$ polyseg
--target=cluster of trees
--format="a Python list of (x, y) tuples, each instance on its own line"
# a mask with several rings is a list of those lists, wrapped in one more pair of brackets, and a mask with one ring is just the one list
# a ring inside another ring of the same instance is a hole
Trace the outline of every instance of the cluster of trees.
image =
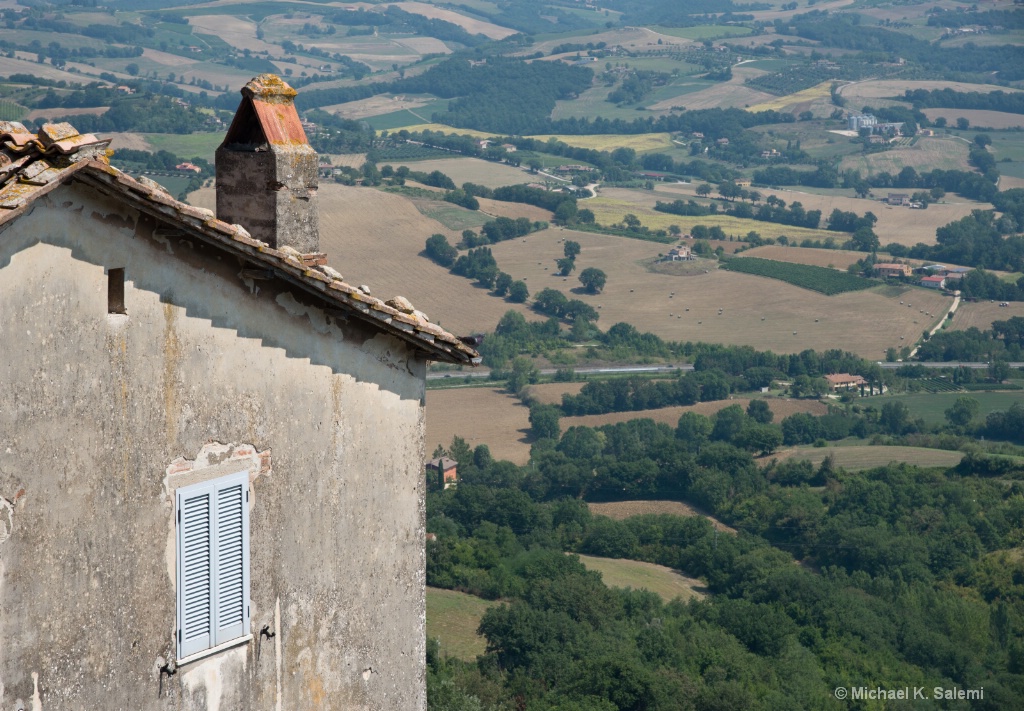
[(906, 90), (904, 95), (906, 100), (911, 102), (917, 108), (954, 108), (978, 110), (988, 110), (1024, 114), (1024, 97), (1018, 92), (1009, 93), (999, 90), (985, 93), (979, 92), (964, 92), (947, 89), (929, 90), (922, 89), (912, 90)]
[(897, 248), (890, 252), (896, 256), (908, 256), (925, 260), (948, 261), (955, 264), (1014, 272), (1024, 270), (1024, 238), (1018, 234), (1017, 220), (1014, 215), (1005, 213), (998, 219), (993, 211), (974, 210), (970, 215), (939, 228), (936, 232), (936, 245), (918, 244), (911, 248)]
[[(175, 171), (175, 167), (182, 162), (182, 158), (166, 150), (161, 150), (155, 152), (131, 149), (115, 149), (112, 157), (117, 164), (124, 165), (152, 171)], [(210, 177), (214, 175), (214, 167), (206, 159), (199, 157), (194, 157), (187, 160), (201, 169), (200, 177)]]
[(575, 258), (581, 253), (581, 247), (578, 242), (570, 240), (566, 240), (563, 246), (563, 258), (556, 260), (557, 267), (561, 276), (569, 276), (575, 268)]
[[(748, 451), (734, 444), (759, 428), (772, 427), (760, 408), (748, 413), (736, 407), (712, 420), (689, 413), (675, 429), (644, 420), (596, 428), (576, 427), (535, 447), (530, 468), (494, 460), (484, 444), (472, 450), (457, 439), (449, 453), (459, 461), (460, 487), (428, 496), (427, 527), (437, 538), (427, 543), (427, 584), (503, 601), (486, 612), (479, 628), (489, 646), (477, 664), (441, 658), (434, 645), (428, 651), (428, 693), (432, 707), (455, 709), (671, 710), (829, 706), (835, 688), (867, 679), (880, 686), (985, 687), (985, 709), (1021, 706), (1024, 615), (1023, 565), (1002, 551), (1016, 546), (1024, 493), (1019, 484), (984, 480), (967, 468), (954, 475), (898, 464), (855, 475), (836, 468), (829, 459), (816, 468), (803, 460), (757, 467)], [(609, 589), (568, 552), (640, 560), (672, 567), (707, 582), (707, 599), (665, 604), (651, 593)], [(641, 516), (619, 521), (593, 516), (583, 501), (653, 496), (693, 502), (741, 531), (733, 535), (716, 530), (704, 517)]]
[(638, 103), (642, 100), (658, 86), (663, 86), (672, 78), (669, 73), (640, 70), (634, 70), (623, 77), (619, 86), (609, 93), (606, 101), (620, 105)]
[[(308, 138), (313, 148), (322, 155), (331, 154), (369, 152), (373, 146), (375, 131), (364, 122), (346, 119), (322, 110), (313, 110), (306, 115), (308, 119), (317, 124), (317, 129), (308, 133)], [(372, 156), (368, 156), (368, 162), (376, 163)]]
[(1024, 339), (1021, 334), (1024, 329), (1024, 318), (1014, 317), (1007, 320), (993, 321), (992, 328), (983, 331), (975, 327), (959, 331), (940, 330), (920, 346), (918, 356), (922, 361), (957, 361), (980, 362), (1006, 361), (1013, 362), (1024, 361)]
[(82, 132), (116, 132), (133, 131), (158, 133), (186, 134), (202, 130), (211, 125), (211, 117), (198, 110), (196, 106), (182, 106), (169, 97), (150, 94), (128, 96), (113, 100), (108, 111), (100, 115), (75, 115), (75, 127)]
[(459, 255), (458, 250), (447, 242), (447, 238), (442, 234), (435, 234), (426, 240), (425, 255), (440, 265), (450, 268), (451, 273), (474, 280), (482, 286), (492, 290), (496, 296), (507, 297), (510, 302), (523, 303), (529, 298), (529, 291), (524, 281), (514, 279), (508, 274), (500, 270), (489, 247), (478, 247), (470, 250), (465, 254)]
[(577, 395), (563, 394), (560, 411), (567, 416), (572, 416), (634, 411), (684, 405), (691, 405), (700, 402), (728, 399), (733, 383), (721, 370), (709, 370), (682, 375), (668, 380), (656, 380), (632, 377), (587, 382)]
[(528, 62), (491, 56), (485, 63), (474, 65), (466, 58), (451, 58), (431, 67), (424, 73), (390, 82), (381, 82), (359, 86), (308, 91), (298, 97), (297, 102), (302, 108), (312, 108), (361, 99), (383, 93), (427, 93), (451, 100), (447, 111), (435, 113), (431, 119), (448, 125), (513, 134), (541, 133), (557, 100), (577, 95), (590, 86), (593, 74), (590, 68), (571, 66), (558, 62)]
[(1019, 13), (1012, 10), (992, 10), (980, 11), (975, 4), (970, 10), (959, 8), (955, 11), (937, 7), (932, 8), (929, 13), (928, 25), (946, 28), (953, 28), (977, 25), (989, 27), (997, 26), (1006, 29), (1019, 29), (1024, 28), (1024, 20)]
[(569, 299), (560, 291), (550, 288), (546, 288), (536, 294), (534, 299), (533, 308), (540, 313), (559, 319), (564, 319), (575, 322), (585, 322), (592, 323), (598, 320), (599, 314), (592, 306), (578, 299)]
[[(742, 202), (723, 206), (722, 213), (742, 218), (815, 229), (819, 226), (821, 219), (821, 210), (805, 210), (800, 202), (795, 201), (787, 208), (785, 201), (771, 195), (765, 200), (766, 204), (756, 208), (749, 204)], [(676, 200), (671, 203), (657, 202), (654, 209), (663, 212), (686, 216), (718, 214), (718, 206), (715, 202), (705, 207), (693, 201)], [(748, 199), (755, 203), (760, 201), (761, 195), (755, 191), (746, 191), (730, 181), (719, 185), (719, 193), (725, 198), (730, 200), (735, 198)], [(697, 187), (698, 194), (704, 196), (710, 195), (711, 185), (703, 184)]]
[(950, 77), (957, 75), (989, 81), (993, 73), (1002, 81), (1015, 81), (1024, 77), (1024, 68), (1018, 60), (1019, 50), (1013, 45), (980, 46), (973, 44), (964, 45), (955, 52), (936, 52), (933, 43), (912, 37), (905, 33), (862, 24), (860, 16), (853, 14), (830, 14), (826, 11), (812, 11), (789, 19), (775, 21), (777, 30), (820, 42), (822, 46), (882, 53), (889, 56), (899, 56), (927, 70), (940, 73)]

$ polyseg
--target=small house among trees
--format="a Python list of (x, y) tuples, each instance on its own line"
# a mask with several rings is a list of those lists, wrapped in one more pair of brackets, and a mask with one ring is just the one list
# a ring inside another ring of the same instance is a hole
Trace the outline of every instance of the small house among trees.
[(451, 487), (457, 486), (458, 481), (457, 468), (458, 462), (446, 456), (442, 456), (432, 460), (427, 463), (426, 467), (428, 478), (428, 486), (441, 490), (445, 490)]

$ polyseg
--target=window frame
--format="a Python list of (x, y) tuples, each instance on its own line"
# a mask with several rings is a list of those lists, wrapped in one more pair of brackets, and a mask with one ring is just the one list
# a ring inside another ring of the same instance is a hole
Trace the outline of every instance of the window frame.
[[(236, 464), (232, 473), (178, 487), (175, 491), (176, 605), (175, 645), (178, 664), (183, 663), (250, 640), (250, 578), (249, 473), (247, 469), (238, 470)], [(201, 578), (189, 606), (186, 597), (186, 561), (190, 550), (193, 561), (198, 557), (199, 568), (192, 562), (190, 574), (205, 573), (205, 591)], [(186, 637), (186, 618), (189, 614), (194, 618), (188, 622), (201, 633)], [(206, 601), (205, 620), (202, 605)]]

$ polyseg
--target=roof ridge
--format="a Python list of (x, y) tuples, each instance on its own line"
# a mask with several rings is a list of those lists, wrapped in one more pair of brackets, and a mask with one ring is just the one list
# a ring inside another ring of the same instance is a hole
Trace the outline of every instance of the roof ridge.
[(195, 232), (222, 246), (243, 252), (248, 259), (264, 263), (282, 272), (312, 293), (352, 312), (366, 321), (448, 361), (476, 365), (480, 363), (480, 355), (456, 336), (429, 321), (426, 315), (416, 309), (403, 297), (397, 297), (386, 302), (369, 294), (362, 288), (344, 282), (339, 272), (325, 264), (318, 264), (321, 253), (303, 254), (289, 247), (275, 249), (268, 244), (252, 237), (244, 227), (217, 219), (212, 211), (176, 200), (161, 190), (147, 186), (104, 161), (90, 160), (80, 177), (89, 177), (129, 198), (133, 202), (148, 203), (151, 212), (186, 225)]

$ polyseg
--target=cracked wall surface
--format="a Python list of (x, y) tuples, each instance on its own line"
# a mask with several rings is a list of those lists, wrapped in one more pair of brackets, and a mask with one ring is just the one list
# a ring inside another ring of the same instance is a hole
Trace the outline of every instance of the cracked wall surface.
[[(272, 279), (246, 285), (238, 261), (79, 185), (58, 188), (0, 232), (0, 498), (0, 708), (80, 709), (424, 709), (423, 405), (425, 364), (401, 340), (351, 323)], [(251, 462), (251, 617), (254, 636), (266, 625), (277, 637), (254, 641), (185, 666), (161, 680), (160, 663), (174, 658), (173, 499), (166, 484), (176, 464), (201, 461), (214, 451)], [(107, 314), (107, 268), (124, 268), (127, 315)]]

